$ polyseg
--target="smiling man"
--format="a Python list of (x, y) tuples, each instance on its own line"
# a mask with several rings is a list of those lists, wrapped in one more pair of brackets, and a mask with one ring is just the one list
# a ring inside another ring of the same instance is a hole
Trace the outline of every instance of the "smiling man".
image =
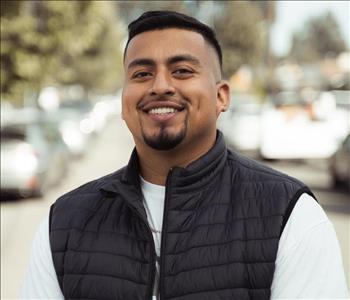
[(150, 182), (164, 185), (169, 169), (175, 166), (185, 166), (207, 152), (214, 144), (216, 137), (216, 121), (221, 111), (225, 110), (229, 103), (229, 88), (226, 82), (221, 79), (220, 65), (221, 53), (217, 53), (214, 47), (200, 33), (180, 28), (168, 28), (163, 30), (146, 31), (133, 37), (131, 31), (131, 38), (126, 49), (124, 63), (126, 71), (126, 77), (123, 92), (123, 116), (134, 138), (138, 155), (148, 159), (140, 159), (141, 174)]
[(173, 299), (184, 300), (310, 298), (347, 298), (347, 291), (338, 243), (332, 226), (310, 190), (301, 182), (264, 166), (227, 149), (222, 135), (216, 128), (217, 117), (229, 106), (229, 86), (221, 77), (222, 53), (214, 33), (208, 26), (188, 16), (168, 11), (146, 12), (129, 25), (129, 37), (124, 56), (125, 77), (122, 115), (135, 141), (135, 148), (127, 166), (111, 174), (84, 185), (59, 198), (51, 208), (49, 219), (42, 224), (34, 242), (33, 252), (23, 290), (23, 298), (110, 299), (130, 300), (139, 299)]

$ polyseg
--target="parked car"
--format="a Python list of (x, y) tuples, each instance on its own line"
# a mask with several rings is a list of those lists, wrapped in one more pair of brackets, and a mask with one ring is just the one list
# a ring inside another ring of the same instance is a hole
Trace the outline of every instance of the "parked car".
[(262, 106), (258, 98), (251, 94), (231, 94), (231, 103), (228, 111), (223, 114), (218, 127), (223, 131), (227, 144), (240, 151), (257, 151), (260, 145), (261, 123)]
[(45, 115), (46, 120), (50, 120), (58, 129), (61, 134), (63, 141), (67, 147), (69, 152), (72, 157), (78, 158), (83, 156), (87, 150), (90, 139), (91, 131), (84, 131), (83, 121), (85, 118), (75, 112), (68, 110), (64, 109), (62, 110), (58, 110), (53, 113), (49, 113)]
[(326, 121), (315, 120), (310, 103), (305, 103), (297, 92), (285, 92), (277, 95), (273, 101), (274, 105), (263, 113), (261, 127), (261, 133), (260, 154), (263, 159), (328, 159), (335, 153), (337, 146), (337, 138), (334, 133), (332, 117)]
[(91, 117), (95, 120), (96, 128), (96, 132), (100, 132), (108, 122), (116, 117), (121, 115), (121, 108), (122, 102), (121, 98), (122, 90), (118, 90), (118, 92), (114, 94), (95, 95), (94, 100), (95, 105), (91, 114)]
[(350, 133), (345, 139), (333, 156), (331, 157), (330, 162), (330, 170), (332, 177), (334, 186), (336, 187), (342, 185), (346, 184), (350, 191)]
[(79, 128), (81, 132), (87, 135), (93, 134), (98, 132), (98, 121), (96, 118), (97, 115), (93, 112), (94, 105), (87, 99), (80, 99), (76, 100), (66, 100), (62, 102), (58, 110), (58, 114), (61, 114), (65, 120), (79, 120)]
[(54, 124), (49, 122), (45, 122), (31, 115), (27, 115), (24, 119), (22, 114), (21, 118), (17, 118), (9, 123), (2, 124), (1, 131), (1, 191), (19, 194), (22, 196), (43, 196), (49, 187), (59, 182), (67, 171), (68, 165), (69, 154), (59, 132)]
[(16, 110), (10, 102), (2, 99), (1, 101), (0, 110), (0, 118), (1, 122), (4, 122), (8, 120), (11, 120), (12, 116), (16, 111)]

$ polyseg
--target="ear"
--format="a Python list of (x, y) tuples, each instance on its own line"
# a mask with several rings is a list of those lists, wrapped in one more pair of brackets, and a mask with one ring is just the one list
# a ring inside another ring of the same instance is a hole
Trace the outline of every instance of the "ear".
[(225, 111), (228, 109), (230, 102), (230, 88), (228, 82), (223, 80), (220, 80), (217, 84), (217, 88), (216, 107), (216, 112), (217, 118), (220, 114), (220, 113)]

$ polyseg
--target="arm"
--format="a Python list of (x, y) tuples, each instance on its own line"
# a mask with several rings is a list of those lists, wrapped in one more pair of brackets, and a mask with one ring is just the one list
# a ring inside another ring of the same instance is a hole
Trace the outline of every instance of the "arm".
[(21, 294), (21, 299), (58, 299), (63, 300), (64, 298), (60, 289), (53, 264), (49, 240), (48, 223), (48, 217), (40, 225), (33, 242), (31, 254), (28, 267), (22, 287)]
[(271, 299), (306, 299), (348, 299), (349, 295), (347, 290), (339, 245), (333, 226), (318, 203), (309, 195), (303, 194), (298, 201), (289, 219), (281, 237), (276, 262), (276, 268), (271, 290), (272, 294)]

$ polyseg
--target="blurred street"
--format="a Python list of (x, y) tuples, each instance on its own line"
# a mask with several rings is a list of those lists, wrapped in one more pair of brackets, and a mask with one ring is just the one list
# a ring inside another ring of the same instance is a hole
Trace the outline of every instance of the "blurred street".
[[(62, 194), (84, 183), (114, 171), (127, 163), (133, 145), (133, 141), (124, 123), (118, 117), (111, 120), (89, 148), (85, 157), (71, 163), (70, 172), (60, 185), (48, 191), (44, 198), (37, 198), (13, 200), (6, 199), (1, 204), (1, 299), (9, 299), (18, 298), (20, 287), (29, 257), (31, 243), (38, 225), (47, 215), (51, 204)], [(350, 204), (349, 195), (344, 191), (335, 191), (330, 189), (331, 181), (327, 168), (327, 164), (319, 161), (311, 161), (307, 163), (282, 161), (267, 163), (271, 166), (298, 178), (310, 186), (315, 193), (335, 227), (340, 242), (348, 285), (350, 282), (349, 278), (350, 260), (349, 256), (350, 244)]]

